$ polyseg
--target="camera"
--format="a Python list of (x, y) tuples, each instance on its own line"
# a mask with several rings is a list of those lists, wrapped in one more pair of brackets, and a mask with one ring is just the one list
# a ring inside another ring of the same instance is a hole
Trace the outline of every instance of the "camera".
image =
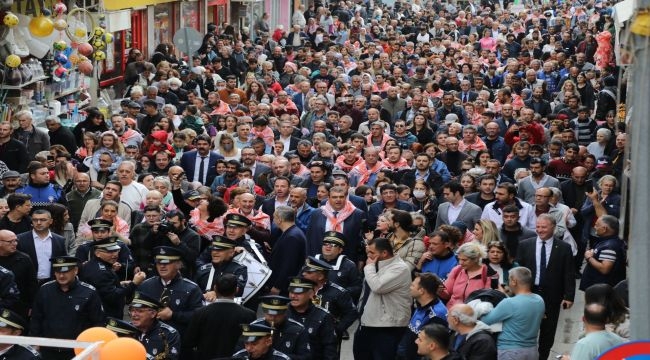
[(174, 228), (173, 225), (166, 220), (162, 220), (164, 221), (161, 221), (158, 227), (158, 233), (162, 235), (165, 235), (171, 232), (173, 232)]

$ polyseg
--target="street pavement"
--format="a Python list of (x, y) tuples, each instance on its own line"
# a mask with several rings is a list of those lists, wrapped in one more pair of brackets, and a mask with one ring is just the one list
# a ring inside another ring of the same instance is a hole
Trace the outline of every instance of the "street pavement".
[[(576, 290), (575, 301), (571, 309), (561, 310), (558, 322), (558, 326), (555, 337), (555, 342), (551, 352), (551, 359), (558, 355), (565, 354), (570, 354), (573, 347), (582, 332), (582, 320), (584, 305), (584, 292)], [(341, 351), (341, 360), (350, 360), (354, 359), (352, 350), (352, 346), (354, 337), (354, 331), (358, 325), (356, 321), (349, 329), (351, 340), (343, 341)], [(577, 289), (579, 279), (576, 282), (576, 289)]]

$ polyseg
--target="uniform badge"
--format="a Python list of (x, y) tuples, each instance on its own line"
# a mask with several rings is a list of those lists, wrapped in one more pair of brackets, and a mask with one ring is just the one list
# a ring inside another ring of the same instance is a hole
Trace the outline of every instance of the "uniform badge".
[(153, 349), (152, 353), (154, 354), (152, 355), (156, 355), (158, 351), (157, 349)]
[(175, 303), (177, 304), (175, 305), (180, 305), (180, 299), (176, 299)]
[(75, 305), (75, 311), (79, 311), (79, 307), (80, 309), (79, 305)]
[(337, 274), (338, 277), (341, 277), (342, 273), (340, 270)]
[(312, 334), (313, 330), (312, 328), (308, 328), (308, 333), (311, 334)]
[(288, 341), (285, 343), (285, 347), (288, 348), (292, 347), (291, 346), (291, 342), (289, 341)]

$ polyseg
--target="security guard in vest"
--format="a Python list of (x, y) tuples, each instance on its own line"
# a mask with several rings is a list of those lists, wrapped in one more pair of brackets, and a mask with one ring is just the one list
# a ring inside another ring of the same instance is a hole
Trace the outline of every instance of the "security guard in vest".
[[(87, 262), (93, 255), (93, 243), (111, 236), (111, 230), (113, 225), (112, 221), (98, 218), (87, 221), (91, 229), (93, 240), (80, 244), (77, 249), (75, 255), (82, 263)], [(134, 264), (133, 258), (129, 248), (124, 242), (118, 240), (117, 242), (120, 247), (120, 250), (118, 254), (118, 260), (112, 266), (113, 270), (117, 273), (120, 279), (127, 280), (131, 274)]]
[(293, 360), (310, 359), (312, 355), (310, 348), (308, 335), (303, 325), (296, 321), (288, 318), (287, 312), (290, 299), (286, 297), (274, 295), (261, 297), (261, 306), (264, 317), (256, 320), (252, 324), (262, 324), (273, 328), (273, 348), (287, 355)]
[(148, 358), (159, 360), (176, 360), (181, 359), (180, 355), (181, 337), (176, 329), (158, 320), (157, 315), (161, 305), (156, 298), (137, 290), (129, 307), (129, 311), (132, 323), (139, 331), (137, 339), (143, 344), (146, 350)]
[[(0, 335), (20, 336), (23, 332), (27, 323), (20, 315), (8, 309), (0, 309)], [(40, 355), (32, 347), (24, 345), (0, 344), (0, 360), (32, 360), (41, 359)]]
[(143, 272), (136, 273), (132, 282), (122, 284), (113, 266), (118, 260), (120, 249), (117, 236), (110, 236), (105, 239), (93, 242), (93, 253), (89, 261), (85, 263), (82, 267), (80, 278), (84, 281), (95, 287), (101, 298), (106, 315), (120, 319), (123, 317), (126, 300), (132, 296), (137, 286), (143, 283), (147, 275)]
[(327, 263), (310, 255), (306, 261), (305, 266), (302, 271), (303, 277), (316, 283), (315, 294), (313, 301), (315, 305), (320, 306), (332, 314), (336, 321), (335, 324), (337, 335), (342, 340), (342, 335), (356, 319), (357, 313), (348, 291), (335, 283), (328, 281), (328, 275), (331, 271), (332, 267)]
[(237, 279), (237, 288), (236, 297), (241, 297), (248, 279), (247, 267), (234, 262), (236, 241), (223, 237), (224, 236), (215, 235), (209, 248), (211, 253), (212, 262), (201, 266), (198, 270), (196, 280), (201, 290), (204, 291), (203, 297), (206, 302), (211, 303), (215, 301), (217, 297), (214, 287), (218, 278), (225, 274), (233, 274)]
[(105, 327), (110, 330), (114, 332), (118, 337), (126, 337), (135, 339), (139, 336), (140, 332), (134, 325), (129, 322), (119, 319), (108, 317), (106, 323)]
[(356, 264), (342, 253), (347, 240), (344, 234), (334, 231), (329, 231), (324, 234), (322, 249), (322, 253), (315, 256), (317, 259), (322, 260), (332, 266), (332, 270), (328, 273), (328, 280), (340, 286), (348, 291), (354, 303), (358, 299), (361, 293), (362, 285), (362, 279)]
[(171, 326), (175, 329), (182, 335), (185, 329), (188, 325), (195, 310), (203, 306), (202, 303), (203, 296), (201, 291), (197, 284), (183, 277), (180, 272), (182, 264), (182, 252), (179, 248), (161, 246), (154, 248), (154, 258), (158, 275), (145, 280), (137, 289), (141, 292), (156, 297), (161, 305), (161, 308), (158, 313), (158, 318)]
[(299, 277), (290, 280), (289, 287), (289, 297), (291, 300), (290, 305), (288, 310), (289, 318), (300, 322), (307, 330), (313, 360), (331, 360), (340, 358), (337, 350), (338, 344), (334, 323), (334, 319), (331, 314), (322, 308), (313, 304), (311, 301), (314, 295), (315, 282)]
[[(81, 332), (89, 328), (97, 326), (103, 326), (105, 317), (100, 297), (93, 286), (77, 279), (78, 269), (78, 259), (70, 256), (62, 256), (51, 259), (55, 280), (43, 284), (36, 294), (31, 316), (30, 331), (30, 336), (66, 339), (76, 339)], [(73, 350), (68, 348), (60, 348), (42, 347), (40, 351), (43, 359), (68, 360), (75, 356)]]
[(273, 338), (274, 328), (261, 324), (250, 323), (242, 325), (242, 341), (244, 344), (244, 349), (237, 352), (231, 357), (235, 359), (268, 360), (290, 360), (291, 358), (285, 354), (273, 348)]

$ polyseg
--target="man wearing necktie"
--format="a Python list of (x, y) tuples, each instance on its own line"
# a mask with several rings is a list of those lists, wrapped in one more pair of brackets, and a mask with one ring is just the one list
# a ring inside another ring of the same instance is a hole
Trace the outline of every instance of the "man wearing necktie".
[(576, 288), (571, 246), (559, 239), (555, 239), (553, 235), (557, 224), (553, 216), (546, 214), (541, 214), (537, 219), (536, 226), (537, 238), (533, 238), (522, 241), (519, 245), (517, 253), (517, 263), (531, 270), (534, 279), (533, 292), (537, 293), (544, 299), (545, 307), (545, 317), (540, 325), (539, 346), (539, 359), (547, 359), (553, 344), (559, 316), (560, 308), (569, 309), (573, 303)]
[(180, 161), (180, 165), (187, 175), (189, 181), (201, 182), (201, 184), (210, 186), (217, 175), (216, 170), (216, 161), (224, 157), (210, 150), (211, 142), (210, 136), (206, 134), (202, 134), (196, 137), (196, 150), (185, 152), (183, 154)]

